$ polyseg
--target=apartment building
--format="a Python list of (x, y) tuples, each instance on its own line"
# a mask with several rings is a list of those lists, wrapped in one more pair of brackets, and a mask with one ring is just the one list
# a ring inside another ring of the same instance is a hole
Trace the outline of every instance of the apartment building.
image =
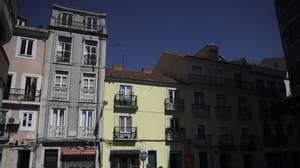
[(36, 151), (38, 143), (37, 139), (38, 133), (38, 124), (41, 113), (40, 108), (41, 88), (43, 80), (43, 71), (44, 55), (46, 51), (46, 41), (48, 37), (48, 30), (30, 27), (25, 24), (25, 21), (18, 20), (16, 21), (20, 24), (15, 26), (11, 40), (6, 44), (4, 45), (4, 49), (7, 54), (10, 64), (3, 97), (3, 103), (1, 111), (1, 126), (0, 137), (2, 146), (1, 149), (1, 165), (3, 168), (7, 167), (14, 168), (25, 168), (34, 167), (36, 157), (37, 159)]
[(175, 95), (175, 99), (184, 101), (184, 115), (180, 117), (178, 123), (182, 123), (181, 127), (186, 129), (183, 148), (182, 150), (183, 154), (174, 159), (175, 156), (170, 156), (170, 164), (175, 163), (182, 158), (184, 166), (207, 167), (241, 168), (268, 167), (278, 166), (277, 164), (278, 156), (286, 157), (286, 162), (291, 166), (299, 160), (299, 134), (296, 130), (295, 122), (295, 118), (289, 116), (285, 117), (277, 113), (271, 107), (277, 100), (286, 96), (286, 92), (284, 80), (286, 79), (286, 72), (281, 70), (250, 64), (243, 58), (239, 60), (229, 61), (220, 56), (217, 45), (209, 44), (194, 55), (190, 55), (166, 52), (161, 57), (154, 69), (154, 73), (158, 73), (172, 78), (184, 84)]
[(38, 151), (39, 156), (36, 167), (55, 168), (69, 168), (75, 166), (92, 168), (100, 166), (99, 160), (101, 153), (101, 148), (99, 141), (101, 130), (101, 119), (103, 104), (102, 99), (104, 84), (106, 49), (106, 42), (107, 38), (105, 20), (106, 15), (103, 13), (97, 13), (69, 8), (53, 4), (51, 20), (49, 27), (49, 35), (45, 57), (44, 66), (44, 78), (41, 103), (41, 110), (43, 113), (40, 118), (38, 135), (38, 139), (41, 139), (40, 147)]
[(0, 2), (0, 108), (1, 110), (1, 105), (3, 93), (6, 83), (5, 84), (9, 65), (9, 61), (7, 55), (3, 49), (3, 45), (9, 41), (13, 35), (13, 29), (15, 22), (18, 5), (18, 0), (4, 0)]
[[(106, 69), (105, 88), (105, 103), (103, 115), (103, 142), (102, 167), (109, 168), (142, 168), (146, 167), (151, 168), (163, 167), (165, 168), (169, 167), (176, 168), (175, 164), (169, 166), (169, 157), (171, 149), (170, 143), (176, 143), (178, 147), (182, 144), (180, 140), (184, 138), (184, 132), (180, 135), (176, 134), (176, 130), (182, 130), (177, 122), (177, 119), (168, 113), (178, 109), (174, 103), (175, 99), (168, 99), (169, 95), (174, 95), (178, 85), (177, 81), (165, 76), (154, 74), (148, 69), (144, 69), (140, 72), (124, 70), (122, 65), (113, 65), (112, 69)], [(148, 156), (143, 162), (142, 157), (146, 152)], [(182, 164), (181, 158), (175, 163)], [(183, 153), (173, 153), (177, 156)]]

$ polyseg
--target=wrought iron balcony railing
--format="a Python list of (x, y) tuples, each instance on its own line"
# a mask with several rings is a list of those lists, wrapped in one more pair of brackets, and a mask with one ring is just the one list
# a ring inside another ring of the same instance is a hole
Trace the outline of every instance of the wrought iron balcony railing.
[(137, 127), (115, 127), (114, 130), (114, 140), (133, 140), (137, 139)]
[(82, 22), (78, 21), (74, 21), (74, 19), (71, 24), (72, 25), (68, 25), (68, 23), (67, 22), (64, 26), (62, 19), (58, 18), (51, 18), (54, 19), (54, 25), (50, 25), (53, 26), (55, 26), (65, 28), (69, 28), (83, 31), (94, 32), (102, 32), (103, 30), (103, 26), (99, 24), (93, 24), (89, 25), (83, 21)]
[(198, 135), (196, 134), (194, 138), (194, 145), (201, 146), (207, 146), (211, 145), (211, 135), (207, 134), (202, 135)]
[(21, 89), (11, 88), (7, 91), (5, 91), (3, 98), (4, 100), (17, 101), (35, 102), (40, 102), (40, 98), (41, 94), (40, 95), (40, 90)]
[(219, 118), (223, 119), (226, 118), (231, 118), (232, 116), (231, 106), (225, 105), (216, 105), (215, 107), (216, 117)]
[(166, 98), (165, 101), (165, 110), (168, 111), (174, 111), (178, 112), (183, 110), (184, 108), (184, 99), (174, 99)]
[(94, 134), (94, 127), (79, 127), (79, 137), (82, 138), (94, 138), (95, 137)]
[(194, 116), (205, 117), (209, 117), (210, 113), (210, 106), (205, 104), (192, 104), (192, 112)]
[(243, 106), (245, 107), (238, 107), (238, 114), (239, 118), (243, 120), (250, 119), (252, 118), (252, 111), (250, 107), (249, 107)]
[(57, 86), (53, 87), (53, 98), (56, 99), (67, 99), (68, 97), (68, 88), (66, 87), (55, 87)]
[(246, 81), (242, 81), (236, 82), (234, 79), (221, 77), (213, 76), (202, 75), (196, 74), (189, 74), (189, 80), (191, 83), (195, 83), (205, 85), (216, 87), (224, 87), (241, 89), (250, 90), (250, 91), (254, 90), (254, 85), (252, 82)]
[(86, 101), (95, 101), (95, 94), (96, 96), (95, 92), (95, 89), (90, 89), (82, 88), (80, 94), (80, 96), (81, 100)]
[(65, 126), (50, 126), (48, 132), (48, 137), (53, 138), (64, 138), (65, 136)]
[(177, 128), (179, 129), (173, 128), (166, 128), (166, 140), (177, 140), (184, 139), (185, 137), (185, 128)]
[(121, 94), (116, 94), (115, 96), (114, 103), (115, 107), (120, 108), (131, 108), (135, 109), (139, 108), (137, 106), (137, 96), (132, 94), (131, 95)]

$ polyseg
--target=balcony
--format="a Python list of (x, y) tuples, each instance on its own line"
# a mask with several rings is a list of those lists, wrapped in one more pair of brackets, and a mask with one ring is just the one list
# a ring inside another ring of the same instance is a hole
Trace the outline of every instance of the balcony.
[(53, 87), (53, 98), (56, 99), (68, 99), (68, 88), (66, 87)]
[(134, 111), (138, 109), (137, 102), (137, 96), (135, 95), (127, 95), (121, 94), (117, 94), (115, 95), (114, 104), (115, 110), (119, 111), (120, 110), (132, 110)]
[(192, 104), (192, 112), (194, 116), (202, 117), (205, 118), (210, 116), (210, 107), (209, 105), (201, 104)]
[(207, 146), (211, 145), (211, 135), (205, 134), (201, 136), (199, 135), (195, 135), (194, 140), (194, 145), (199, 146)]
[(241, 136), (241, 140), (240, 149), (242, 151), (248, 151), (255, 150), (257, 147), (255, 142), (255, 138), (254, 135), (248, 134), (250, 135), (247, 135)]
[(92, 32), (100, 33), (103, 32), (103, 26), (99, 24), (95, 24), (91, 25), (88, 26), (84, 21), (80, 22), (81, 21), (74, 21), (73, 19), (71, 25), (64, 25), (62, 19), (58, 18), (51, 18), (54, 20), (54, 24), (50, 25), (51, 26), (59, 27), (65, 29), (71, 29), (79, 31)]
[(114, 140), (136, 140), (137, 138), (137, 127), (115, 127), (114, 130)]
[(215, 87), (229, 88), (233, 88), (247, 90), (251, 91), (254, 90), (254, 86), (252, 82), (245, 81), (241, 81), (237, 82), (233, 80), (235, 79), (221, 77), (213, 76), (202, 75), (194, 74), (189, 74), (189, 81), (192, 83), (204, 85)]
[(231, 106), (223, 105), (216, 105), (215, 107), (216, 117), (220, 119), (228, 119), (232, 117), (232, 115)]
[(165, 101), (165, 111), (168, 112), (180, 112), (184, 110), (184, 99), (174, 99), (166, 98)]
[(48, 137), (53, 138), (64, 138), (65, 136), (65, 126), (50, 126), (48, 132)]
[(223, 151), (235, 151), (236, 149), (236, 147), (234, 143), (233, 136), (228, 134), (221, 134), (223, 135), (219, 135), (219, 149)]
[(250, 107), (238, 107), (238, 115), (241, 120), (250, 120), (252, 117), (252, 111)]
[(181, 128), (177, 129), (173, 128), (166, 128), (166, 140), (183, 140), (185, 137), (185, 128)]
[(80, 97), (82, 101), (95, 101), (95, 94), (96, 96), (95, 92), (95, 89), (92, 89), (82, 88), (80, 93)]
[(40, 97), (41, 95), (39, 90), (33, 90), (21, 89), (11, 88), (7, 90), (6, 89), (3, 98), (5, 100), (13, 101), (24, 102), (40, 102)]
[(95, 137), (94, 134), (94, 129), (95, 131), (94, 127), (79, 127), (79, 137), (82, 138), (94, 138)]

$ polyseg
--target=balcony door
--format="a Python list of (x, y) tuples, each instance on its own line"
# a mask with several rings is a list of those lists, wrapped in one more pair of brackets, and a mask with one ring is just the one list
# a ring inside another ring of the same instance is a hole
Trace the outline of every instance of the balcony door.
[(132, 125), (132, 117), (128, 116), (121, 116), (120, 115), (119, 120), (120, 133), (131, 133)]
[(205, 100), (204, 93), (202, 92), (194, 92), (194, 104), (199, 105), (204, 105), (205, 104)]
[(178, 96), (178, 91), (175, 89), (169, 89), (168, 92), (169, 103), (171, 104), (175, 104)]
[(200, 140), (205, 140), (206, 136), (205, 127), (204, 125), (198, 125), (197, 128), (197, 139)]
[(6, 85), (4, 93), (3, 99), (9, 99), (9, 96), (11, 92), (11, 90), (13, 75), (12, 74), (8, 74), (6, 81)]
[(131, 100), (132, 90), (132, 86), (126, 85), (120, 85), (120, 89), (121, 99), (129, 101)]
[(221, 94), (217, 94), (216, 97), (216, 101), (218, 106), (226, 106), (226, 102), (225, 95)]
[(171, 130), (175, 132), (179, 131), (180, 127), (180, 120), (177, 118), (171, 118), (170, 121), (170, 126)]
[(63, 127), (65, 124), (65, 109), (63, 108), (53, 108), (52, 110), (52, 114), (51, 118), (50, 125), (56, 127)]
[(25, 80), (25, 92), (24, 96), (25, 100), (30, 101), (34, 101), (37, 95), (36, 94), (37, 88), (37, 84), (38, 78), (36, 77), (29, 77), (27, 76)]

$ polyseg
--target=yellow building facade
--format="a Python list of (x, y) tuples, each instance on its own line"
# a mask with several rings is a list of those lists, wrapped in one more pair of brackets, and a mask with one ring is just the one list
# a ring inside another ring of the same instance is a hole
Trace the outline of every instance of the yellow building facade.
[[(152, 74), (150, 70), (143, 70), (140, 72), (134, 72), (126, 71), (120, 66), (113, 66), (112, 70), (107, 70), (105, 84), (105, 105), (103, 110), (102, 153), (102, 165), (106, 168), (119, 168), (124, 167), (137, 168), (141, 168), (145, 167), (154, 168), (160, 167), (165, 168), (170, 167), (169, 163), (170, 159), (169, 157), (173, 150), (179, 153), (180, 158), (178, 163), (182, 165), (182, 149), (180, 139), (171, 135), (168, 131), (172, 127), (178, 127), (169, 121), (175, 116), (166, 114), (166, 101), (169, 96), (169, 90), (175, 89), (176, 81), (166, 77)], [(140, 156), (144, 151), (149, 156), (142, 162)], [(177, 144), (175, 149), (173, 143)]]

